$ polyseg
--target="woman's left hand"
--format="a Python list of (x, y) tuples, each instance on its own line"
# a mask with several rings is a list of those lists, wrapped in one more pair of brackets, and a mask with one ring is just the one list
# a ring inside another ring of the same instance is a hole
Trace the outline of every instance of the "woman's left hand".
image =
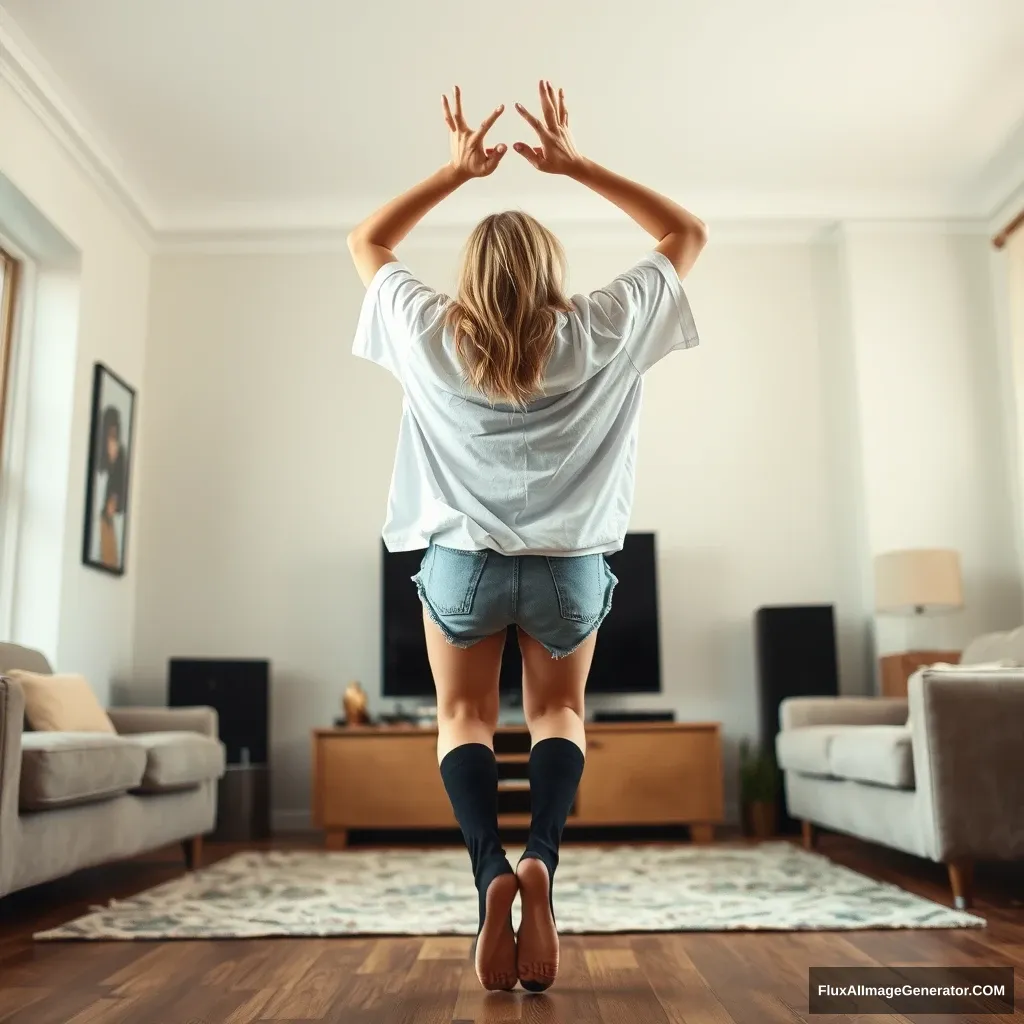
[(468, 177), (484, 177), (494, 172), (506, 151), (506, 144), (500, 143), (491, 149), (485, 146), (485, 135), (503, 112), (504, 104), (499, 106), (474, 130), (469, 128), (463, 116), (460, 90), (457, 85), (454, 90), (454, 111), (449, 104), (447, 94), (443, 98), (443, 107), (446, 124), (450, 132), (451, 162), (456, 171)]

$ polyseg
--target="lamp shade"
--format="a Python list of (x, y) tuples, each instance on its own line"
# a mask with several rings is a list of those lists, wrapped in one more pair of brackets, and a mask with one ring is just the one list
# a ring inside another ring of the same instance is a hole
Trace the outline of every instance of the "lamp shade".
[(918, 614), (947, 612), (963, 607), (962, 580), (959, 555), (956, 551), (937, 549), (913, 549), (888, 552), (875, 557), (876, 611), (885, 614)]

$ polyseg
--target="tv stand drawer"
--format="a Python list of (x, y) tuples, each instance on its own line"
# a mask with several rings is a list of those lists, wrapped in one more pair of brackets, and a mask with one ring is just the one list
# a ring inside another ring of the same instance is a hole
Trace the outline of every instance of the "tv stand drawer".
[(595, 825), (718, 823), (723, 818), (723, 804), (721, 754), (718, 728), (653, 729), (636, 726), (598, 732), (589, 729), (586, 767), (579, 791), (576, 824)]

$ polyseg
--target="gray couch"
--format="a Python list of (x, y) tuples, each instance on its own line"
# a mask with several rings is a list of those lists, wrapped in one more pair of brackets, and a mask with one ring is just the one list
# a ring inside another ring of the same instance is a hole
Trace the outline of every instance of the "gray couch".
[(25, 731), (25, 704), (22, 686), (2, 674), (16, 669), (50, 674), (51, 668), (41, 653), (13, 645), (0, 644), (0, 896), (89, 866), (124, 858), (174, 842), (183, 841), (189, 867), (198, 862), (203, 834), (211, 831), (215, 823), (217, 782), (225, 771), (225, 752), (219, 740), (217, 715), (211, 708), (120, 708), (107, 711), (118, 734)]
[(1024, 667), (999, 666), (1008, 661), (1024, 666), (1024, 628), (1010, 632), (983, 636), (968, 646), (955, 670), (935, 666), (918, 671), (909, 681), (908, 700), (866, 697), (790, 698), (782, 702), (776, 748), (790, 814), (804, 820), (804, 843), (813, 845), (815, 825), (869, 840), (947, 865), (955, 906), (965, 907), (971, 904), (972, 869), (975, 862), (1024, 859)]

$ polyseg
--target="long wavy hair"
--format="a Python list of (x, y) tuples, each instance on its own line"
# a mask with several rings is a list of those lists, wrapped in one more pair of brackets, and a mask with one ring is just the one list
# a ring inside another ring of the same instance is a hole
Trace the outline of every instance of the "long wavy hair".
[(561, 245), (553, 233), (524, 212), (512, 211), (490, 215), (478, 224), (467, 241), (459, 277), (458, 293), (445, 312), (445, 321), (453, 335), (459, 360), (470, 382), (493, 403), (505, 402), (520, 408), (540, 394), (544, 372), (552, 347), (559, 313), (572, 308), (563, 291), (565, 260)]

